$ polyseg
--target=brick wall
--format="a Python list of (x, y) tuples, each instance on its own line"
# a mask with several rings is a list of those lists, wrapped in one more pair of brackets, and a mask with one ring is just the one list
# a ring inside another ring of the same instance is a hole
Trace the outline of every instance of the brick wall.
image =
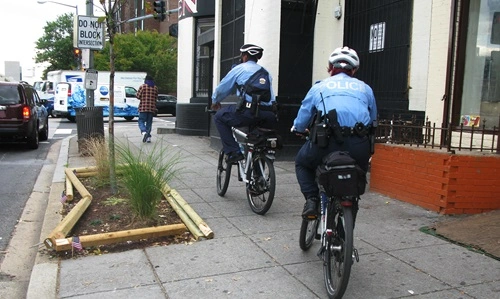
[(492, 154), (485, 154), (462, 152), (451, 154), (443, 150), (428, 149), (404, 146), (381, 144), (376, 144), (376, 149), (372, 159), (370, 179), (370, 190), (444, 214), (475, 214), (500, 209), (500, 156)]

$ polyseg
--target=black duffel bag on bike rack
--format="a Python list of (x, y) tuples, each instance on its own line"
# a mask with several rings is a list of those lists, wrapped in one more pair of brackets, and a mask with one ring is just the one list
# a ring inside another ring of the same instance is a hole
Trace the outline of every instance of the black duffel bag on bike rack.
[(327, 196), (359, 196), (364, 194), (366, 186), (366, 173), (359, 167), (354, 159), (350, 156), (348, 152), (336, 151), (326, 155), (323, 159), (323, 163), (317, 168), (316, 175), (319, 184), (324, 190)]
[(257, 147), (262, 147), (264, 146), (270, 149), (281, 149), (283, 145), (282, 139), (280, 135), (276, 133), (276, 131), (271, 129), (267, 129), (259, 127), (257, 127), (247, 134), (247, 142), (252, 144)]

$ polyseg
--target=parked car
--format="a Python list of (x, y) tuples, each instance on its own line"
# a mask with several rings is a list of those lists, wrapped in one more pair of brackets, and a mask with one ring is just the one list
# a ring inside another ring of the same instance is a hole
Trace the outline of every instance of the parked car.
[(0, 82), (0, 140), (5, 141), (19, 141), (27, 143), (28, 148), (36, 150), (39, 146), (39, 141), (43, 141), (48, 139), (49, 125), (47, 108), (45, 108), (46, 100), (42, 100), (34, 88), (26, 82), (22, 81), (20, 82)]
[(177, 99), (175, 96), (164, 94), (160, 94), (159, 93), (158, 98), (156, 105), (157, 110), (157, 114), (171, 114), (172, 116), (176, 116), (176, 109)]
[(48, 115), (54, 117), (55, 117), (55, 114), (53, 114), (54, 106), (54, 96), (52, 96), (47, 98), (46, 98), (43, 105), (46, 107)]

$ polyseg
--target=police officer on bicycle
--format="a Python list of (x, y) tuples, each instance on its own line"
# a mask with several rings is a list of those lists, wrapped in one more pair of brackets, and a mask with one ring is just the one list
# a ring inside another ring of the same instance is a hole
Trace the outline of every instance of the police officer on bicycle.
[[(329, 58), (328, 71), (330, 76), (314, 84), (308, 92), (302, 102), (296, 118), (293, 123), (292, 132), (301, 133), (310, 132), (310, 137), (300, 149), (295, 160), (296, 175), (301, 191), (306, 199), (302, 215), (304, 217), (316, 216), (319, 199), (319, 188), (315, 180), (316, 170), (323, 157), (334, 151), (347, 151), (364, 171), (368, 170), (370, 156), (373, 151), (369, 136), (376, 126), (377, 110), (374, 94), (370, 86), (360, 80), (353, 77), (360, 65), (359, 58), (355, 50), (345, 47), (334, 49)], [(323, 125), (328, 122), (328, 126)]]
[[(245, 83), (262, 67), (256, 63), (263, 56), (263, 48), (252, 44), (245, 44), (240, 49), (240, 64), (233, 67), (221, 81), (214, 91), (212, 97), (212, 110), (218, 110), (214, 117), (215, 124), (219, 132), (223, 147), (224, 153), (228, 155), (228, 163), (234, 163), (244, 158), (237, 143), (232, 134), (232, 127), (240, 127), (259, 124), (262, 127), (272, 129), (276, 125), (277, 121), (274, 109), (275, 105), (275, 96), (272, 87), (272, 77), (268, 74), (269, 82), (266, 82), (270, 90), (270, 97), (267, 102), (254, 103), (251, 95), (242, 91), (241, 87), (245, 86)], [(230, 105), (221, 109), (221, 101), (231, 94), (235, 94), (242, 97), (241, 102), (237, 105)], [(256, 109), (258, 103), (258, 114)]]

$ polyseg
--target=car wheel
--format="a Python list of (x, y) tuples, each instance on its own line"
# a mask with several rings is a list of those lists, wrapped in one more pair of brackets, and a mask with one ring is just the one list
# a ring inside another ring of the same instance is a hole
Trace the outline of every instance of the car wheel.
[(33, 149), (37, 149), (39, 146), (39, 133), (37, 127), (33, 128), (32, 132), (30, 136), (28, 136), (27, 144), (28, 148)]
[(124, 117), (126, 119), (124, 120), (131, 121), (135, 118), (132, 116), (128, 116)]
[(49, 132), (49, 123), (48, 116), (45, 120), (45, 124), (41, 131), (39, 135), (39, 139), (40, 141), (44, 141), (48, 140)]

